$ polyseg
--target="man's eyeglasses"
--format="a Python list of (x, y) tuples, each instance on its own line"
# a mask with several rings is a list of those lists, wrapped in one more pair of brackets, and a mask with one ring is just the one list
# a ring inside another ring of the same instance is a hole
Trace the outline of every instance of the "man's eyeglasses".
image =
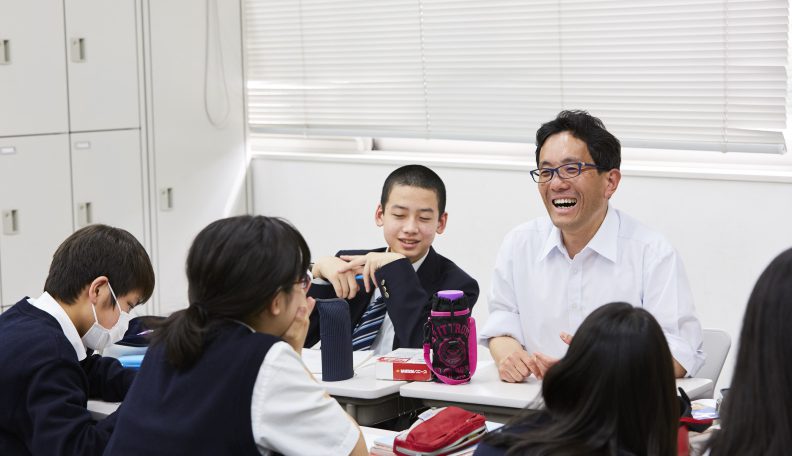
[(545, 183), (550, 181), (557, 174), (562, 179), (567, 179), (576, 177), (580, 175), (584, 169), (588, 169), (592, 168), (600, 170), (604, 170), (605, 169), (592, 163), (576, 162), (578, 163), (567, 163), (555, 168), (541, 168), (530, 171), (531, 176), (536, 183)]
[(310, 270), (306, 270), (305, 275), (298, 281), (294, 283), (299, 284), (300, 284), (302, 290), (307, 291), (310, 286), (312, 282), (313, 278), (312, 274)]

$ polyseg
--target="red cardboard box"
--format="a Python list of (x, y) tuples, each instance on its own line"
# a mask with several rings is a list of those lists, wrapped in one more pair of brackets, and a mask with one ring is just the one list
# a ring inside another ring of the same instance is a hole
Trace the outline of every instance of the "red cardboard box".
[(376, 378), (386, 380), (431, 381), (431, 371), (424, 362), (422, 349), (400, 348), (378, 358), (376, 364)]

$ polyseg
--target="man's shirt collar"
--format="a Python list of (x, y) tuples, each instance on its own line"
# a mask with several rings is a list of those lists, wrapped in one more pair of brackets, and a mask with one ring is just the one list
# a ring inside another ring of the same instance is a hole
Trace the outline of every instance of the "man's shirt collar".
[(603, 257), (616, 263), (618, 250), (619, 218), (617, 211), (608, 205), (606, 216), (596, 234), (589, 242), (586, 248), (593, 250)]
[[(613, 262), (617, 261), (619, 221), (618, 213), (609, 204), (607, 209), (606, 216), (596, 233), (583, 250), (590, 249), (596, 252), (603, 257)], [(554, 224), (542, 248), (540, 249), (537, 261), (543, 261), (555, 248), (561, 253), (568, 257), (568, 254), (562, 240), (561, 232)]]

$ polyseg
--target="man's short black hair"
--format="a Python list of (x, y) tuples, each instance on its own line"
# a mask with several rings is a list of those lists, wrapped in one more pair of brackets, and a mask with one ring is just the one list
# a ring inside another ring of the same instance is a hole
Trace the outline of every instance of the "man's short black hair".
[(621, 148), (619, 140), (607, 130), (601, 120), (582, 110), (564, 110), (559, 113), (555, 119), (542, 125), (536, 132), (536, 157), (537, 167), (539, 167), (540, 151), (543, 144), (552, 135), (566, 131), (586, 144), (595, 164), (605, 170), (619, 169)]
[(437, 195), (438, 208), (439, 212), (438, 217), (445, 213), (446, 199), (446, 191), (445, 186), (441, 178), (433, 171), (426, 166), (415, 164), (411, 164), (399, 168), (393, 171), (386, 179), (383, 186), (381, 196), (381, 205), (384, 211), (391, 192), (394, 185), (400, 185), (417, 187), (433, 191)]
[(67, 304), (75, 303), (83, 289), (99, 276), (106, 276), (118, 297), (135, 291), (140, 293), (142, 302), (148, 300), (153, 292), (155, 280), (152, 265), (145, 249), (135, 237), (125, 230), (100, 224), (96, 224), (82, 228), (71, 235), (60, 245), (54, 254), (44, 288), (52, 297)]

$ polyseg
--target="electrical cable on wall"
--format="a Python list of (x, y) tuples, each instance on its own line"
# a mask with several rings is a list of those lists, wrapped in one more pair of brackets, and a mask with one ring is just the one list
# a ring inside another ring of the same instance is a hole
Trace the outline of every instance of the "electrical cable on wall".
[[(217, 2), (219, 0), (206, 0), (206, 24), (205, 55), (204, 78), (204, 109), (210, 124), (219, 129), (224, 128), (230, 113), (230, 105), (228, 89), (224, 66), (223, 51), (220, 30), (220, 21)], [(214, 111), (210, 106), (210, 58), (213, 49), (216, 49), (216, 67), (219, 71), (220, 83), (223, 92), (219, 94), (220, 98), (219, 103)]]

